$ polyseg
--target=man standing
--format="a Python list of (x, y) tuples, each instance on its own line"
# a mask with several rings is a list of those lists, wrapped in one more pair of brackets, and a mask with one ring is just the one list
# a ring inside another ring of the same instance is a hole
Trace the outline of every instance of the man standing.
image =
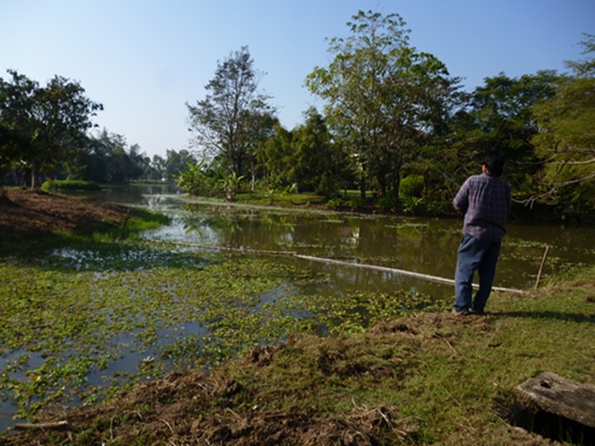
[[(471, 313), (482, 314), (491, 292), (496, 266), (500, 251), (502, 238), (506, 231), (506, 221), (511, 209), (511, 188), (501, 177), (503, 170), (503, 157), (494, 152), (486, 156), (482, 165), (482, 174), (469, 177), (460, 188), (453, 201), (454, 207), (464, 215), (463, 235), (458, 252), (458, 258), (455, 276), (455, 299), (453, 313), (463, 315)], [(472, 300), (472, 284), (475, 271), (479, 274), (479, 289)]]

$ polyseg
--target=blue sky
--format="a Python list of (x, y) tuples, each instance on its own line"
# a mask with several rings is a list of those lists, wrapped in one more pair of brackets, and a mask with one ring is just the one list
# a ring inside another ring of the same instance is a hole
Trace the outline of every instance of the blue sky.
[(186, 150), (191, 134), (187, 131), (185, 102), (194, 103), (206, 95), (204, 87), (213, 76), (218, 63), (246, 44), (249, 48), (256, 69), (265, 73), (259, 87), (273, 97), (282, 125), (290, 129), (303, 122), (303, 113), (308, 107), (322, 104), (303, 87), (304, 78), (317, 66), (326, 66), (330, 61), (325, 38), (348, 36), (346, 23), (360, 10), (400, 14), (410, 30), (410, 44), (420, 51), (429, 52), (445, 63), (451, 75), (462, 77), (465, 88), (471, 90), (482, 84), (484, 79), (502, 72), (513, 78), (543, 69), (565, 71), (564, 60), (582, 59), (580, 42), (583, 31), (595, 35), (595, 0), (298, 0), (0, 0), (0, 77), (8, 79), (7, 69), (14, 69), (42, 84), (57, 74), (80, 82), (89, 98), (104, 105), (104, 110), (93, 119), (100, 127), (125, 136), (129, 145), (137, 144), (150, 156), (157, 154), (164, 156), (166, 149)]

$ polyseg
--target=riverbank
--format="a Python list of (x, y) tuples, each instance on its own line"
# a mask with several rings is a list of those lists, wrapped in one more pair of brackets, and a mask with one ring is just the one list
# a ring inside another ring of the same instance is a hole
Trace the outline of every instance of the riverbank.
[[(516, 409), (514, 387), (545, 369), (577, 381), (595, 383), (595, 286), (592, 269), (559, 278), (539, 290), (520, 295), (495, 293), (489, 303), (489, 316), (459, 318), (448, 313), (448, 301), (430, 306), (418, 296), (420, 310), (397, 311), (412, 297), (371, 294), (347, 296), (344, 302), (316, 301), (316, 295), (294, 300), (285, 308), (268, 307), (268, 319), (255, 319), (253, 313), (238, 312), (237, 308), (263, 305), (250, 298), (269, 289), (277, 290), (290, 277), (295, 281), (320, 280), (299, 271), (272, 268), (267, 263), (225, 256), (210, 258), (162, 253), (162, 260), (151, 247), (132, 260), (129, 253), (138, 253), (141, 246), (117, 244), (112, 247), (125, 253), (124, 260), (105, 260), (112, 251), (102, 251), (108, 271), (99, 274), (91, 267), (76, 267), (64, 261), (3, 259), (3, 292), (12, 293), (11, 308), (2, 308), (1, 315), (18, 319), (18, 324), (2, 324), (3, 340), (12, 339), (39, 352), (36, 335), (57, 331), (55, 340), (41, 346), (41, 352), (53, 352), (67, 339), (98, 337), (88, 349), (103, 351), (114, 331), (103, 331), (108, 320), (100, 320), (96, 306), (115, 309), (109, 316), (120, 327), (135, 322), (118, 318), (125, 310), (142, 316), (145, 325), (138, 339), (153, 342), (155, 314), (174, 321), (195, 307), (213, 319), (210, 327), (233, 339), (254, 327), (249, 337), (272, 340), (210, 370), (208, 375), (184, 367), (161, 378), (130, 386), (101, 404), (88, 400), (85, 407), (36, 413), (27, 431), (3, 435), (5, 445), (44, 444), (224, 444), (228, 445), (305, 444), (433, 444), (484, 445), (507, 444), (544, 445), (552, 442), (512, 425)], [(323, 322), (343, 320), (328, 337), (314, 336), (311, 324), (295, 325), (290, 313), (300, 304), (313, 313), (330, 309)], [(33, 392), (60, 373), (78, 374), (88, 362), (60, 364), (33, 371), (21, 395)], [(198, 288), (204, 291), (201, 301), (188, 301), (186, 308), (168, 294), (160, 301), (153, 300), (174, 289), (183, 296)], [(206, 352), (197, 340), (188, 339), (188, 344), (177, 346), (183, 359)], [(155, 358), (147, 358), (138, 372), (155, 377)], [(355, 307), (364, 309), (369, 320), (348, 317)], [(258, 330), (278, 317), (267, 338)], [(221, 354), (222, 343), (212, 343), (210, 353)], [(23, 320), (17, 312), (23, 306), (30, 319)], [(63, 302), (53, 316), (53, 303)], [(21, 331), (15, 334), (7, 331), (12, 325)], [(290, 289), (282, 300), (294, 299)], [(88, 314), (82, 312), (90, 295)], [(122, 219), (112, 225), (121, 231)], [(202, 307), (218, 300), (217, 307)], [(289, 334), (274, 342), (284, 331)], [(18, 281), (27, 276), (27, 284)]]
[(305, 445), (337, 444), (546, 445), (551, 441), (513, 425), (516, 410), (514, 388), (540, 371), (547, 370), (578, 381), (595, 383), (595, 286), (590, 278), (591, 271), (524, 297), (496, 294), (490, 302), (491, 315), (483, 317), (457, 317), (446, 313), (420, 313), (380, 323), (363, 333), (338, 334), (322, 338), (309, 335), (298, 335), (277, 346), (255, 348), (245, 357), (227, 363), (207, 374), (193, 372), (169, 374), (165, 379), (141, 385), (119, 395), (110, 402), (92, 407), (70, 410), (37, 422), (50, 423), (65, 422), (57, 429), (35, 429), (4, 437), (6, 446), (33, 444), (215, 444), (238, 445), (294, 444)]
[(3, 188), (0, 197), (0, 241), (7, 243), (18, 241), (36, 239), (44, 236), (70, 233), (91, 235), (93, 232), (116, 235), (121, 235), (124, 230), (137, 231), (156, 226), (167, 221), (163, 216), (151, 214), (141, 209), (135, 209), (111, 203), (102, 203), (95, 200), (85, 199), (75, 199), (66, 195), (50, 193), (37, 189)]

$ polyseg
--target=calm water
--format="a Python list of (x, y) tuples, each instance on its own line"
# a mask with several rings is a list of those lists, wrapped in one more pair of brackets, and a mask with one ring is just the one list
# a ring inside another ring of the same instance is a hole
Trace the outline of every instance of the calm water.
[[(462, 220), (375, 216), (302, 210), (283, 210), (267, 207), (258, 208), (189, 199), (170, 185), (158, 185), (147, 187), (113, 188), (89, 195), (100, 200), (149, 208), (172, 215), (172, 224), (144, 234), (147, 239), (249, 250), (283, 251), (344, 261), (406, 270), (450, 279), (453, 275), (456, 261), (456, 252), (461, 235)], [(503, 247), (496, 277), (496, 286), (516, 288), (533, 288), (545, 248), (551, 246), (542, 278), (583, 263), (589, 264), (595, 261), (595, 228), (564, 227), (511, 223)], [(436, 296), (453, 296), (452, 286), (433, 283), (391, 273), (340, 265), (308, 261), (290, 256), (269, 256), (271, 261), (293, 263), (325, 273), (331, 279), (307, 291), (339, 296), (354, 289), (387, 292), (397, 289), (410, 289)], [(134, 371), (140, 359), (132, 353), (110, 365), (109, 371)], [(0, 402), (0, 431), (15, 423), (10, 418), (13, 407), (9, 402)], [(195, 247), (186, 249), (205, 249)]]
[[(461, 235), (462, 219), (450, 219), (375, 216), (301, 210), (285, 210), (266, 207), (255, 208), (189, 199), (172, 185), (155, 186), (107, 189), (95, 195), (97, 199), (138, 206), (143, 206), (169, 214), (174, 218), (171, 225), (146, 234), (146, 238), (250, 250), (288, 251), (308, 255), (406, 270), (451, 279), (456, 265), (456, 253)], [(504, 241), (495, 282), (496, 286), (515, 288), (530, 288), (534, 286), (546, 245), (550, 247), (541, 280), (555, 273), (583, 263), (588, 264), (595, 262), (595, 228), (536, 225), (511, 221)], [(392, 274), (338, 265), (311, 263), (311, 268), (324, 270), (333, 277), (332, 283), (336, 288), (349, 287), (387, 290), (402, 286), (429, 292), (453, 293), (450, 286), (430, 284)], [(306, 262), (289, 258), (284, 261)]]
[[(461, 235), (462, 219), (448, 219), (374, 216), (313, 211), (282, 210), (268, 207), (254, 208), (218, 203), (194, 201), (181, 194), (137, 189), (134, 194), (113, 190), (107, 198), (118, 202), (146, 206), (168, 213), (175, 218), (171, 225), (146, 234), (147, 238), (251, 250), (288, 251), (308, 255), (406, 270), (452, 279), (456, 261), (456, 253)], [(589, 264), (595, 261), (595, 228), (534, 225), (512, 221), (504, 240), (495, 285), (514, 288), (533, 288), (546, 246), (550, 247), (541, 280), (555, 273), (583, 263)], [(390, 290), (397, 286), (409, 287), (424, 291), (453, 293), (450, 286), (430, 285), (417, 279), (408, 279), (391, 274), (350, 267), (312, 263), (310, 267), (327, 271), (335, 280), (331, 282), (337, 287), (343, 286), (381, 290)], [(304, 260), (286, 259), (304, 264)]]

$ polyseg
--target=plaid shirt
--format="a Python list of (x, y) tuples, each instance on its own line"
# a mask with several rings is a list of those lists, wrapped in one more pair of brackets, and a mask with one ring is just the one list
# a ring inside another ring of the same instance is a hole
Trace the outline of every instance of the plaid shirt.
[(464, 222), (463, 233), (480, 240), (499, 242), (505, 233), (507, 217), (511, 210), (511, 188), (503, 179), (484, 174), (470, 176), (460, 188), (453, 201), (454, 208), (464, 214)]

